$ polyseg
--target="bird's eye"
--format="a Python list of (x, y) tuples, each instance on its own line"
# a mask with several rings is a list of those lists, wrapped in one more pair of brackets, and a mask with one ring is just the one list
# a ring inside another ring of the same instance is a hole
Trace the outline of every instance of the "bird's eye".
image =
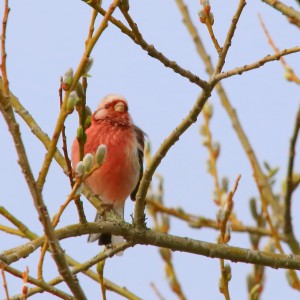
[(107, 109), (109, 108), (109, 105), (107, 104), (105, 104), (104, 108)]

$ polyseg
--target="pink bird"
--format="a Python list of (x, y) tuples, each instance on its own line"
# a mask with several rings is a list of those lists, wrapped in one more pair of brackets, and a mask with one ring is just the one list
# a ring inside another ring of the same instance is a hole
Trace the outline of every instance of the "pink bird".
[[(114, 94), (110, 94), (103, 98), (97, 110), (93, 113), (91, 125), (86, 131), (87, 139), (84, 150), (84, 154), (90, 153), (94, 155), (101, 144), (107, 145), (107, 153), (103, 165), (85, 180), (85, 184), (92, 190), (94, 194), (99, 196), (105, 204), (112, 206), (113, 210), (124, 219), (124, 207), (126, 198), (130, 195), (132, 200), (135, 200), (136, 194), (143, 171), (144, 141), (145, 134), (142, 130), (135, 126), (128, 112), (128, 104), (124, 97)], [(117, 244), (125, 240), (120, 236), (112, 236), (109, 233), (89, 234), (88, 242), (93, 242), (98, 240), (99, 245)], [(79, 160), (79, 146), (76, 138), (72, 147), (72, 163), (74, 170)], [(97, 212), (95, 221), (103, 222), (103, 217)]]

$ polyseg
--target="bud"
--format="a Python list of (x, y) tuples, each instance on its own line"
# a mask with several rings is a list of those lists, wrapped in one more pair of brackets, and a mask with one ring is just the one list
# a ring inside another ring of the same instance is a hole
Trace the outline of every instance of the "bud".
[(91, 125), (91, 116), (89, 116), (85, 119), (84, 128), (86, 129), (90, 127)]
[(71, 114), (74, 110), (75, 104), (78, 99), (78, 97), (76, 91), (72, 91), (69, 95), (67, 102), (66, 109), (68, 114)]
[(205, 125), (201, 125), (199, 128), (199, 132), (201, 134), (199, 135), (206, 136), (207, 132)]
[(208, 4), (204, 6), (204, 10), (207, 15), (209, 15), (210, 14), (211, 6)]
[(83, 136), (84, 132), (83, 127), (81, 126), (79, 126), (77, 130), (77, 137), (76, 135), (77, 139), (77, 140), (81, 140)]
[(84, 156), (83, 160), (83, 164), (85, 169), (85, 173), (86, 172), (88, 173), (92, 168), (94, 164), (94, 158), (92, 154), (91, 153), (88, 153)]
[(231, 226), (228, 222), (226, 225), (226, 229), (224, 239), (224, 243), (228, 243), (230, 241), (231, 237)]
[(289, 81), (292, 81), (293, 79), (293, 73), (294, 73), (292, 69), (289, 67), (285, 67), (284, 77)]
[(87, 62), (83, 68), (82, 73), (84, 74), (81, 76), (86, 77), (90, 77), (90, 75), (88, 73), (91, 68), (93, 64), (93, 60), (94, 61), (92, 57), (89, 57), (87, 61)]
[(206, 103), (203, 108), (203, 113), (208, 119), (212, 118), (213, 114), (213, 107), (210, 103)]
[(62, 86), (62, 87), (64, 90), (68, 90), (72, 81), (73, 77), (73, 69), (71, 68), (69, 68), (65, 73), (63, 77)]
[(228, 192), (229, 180), (227, 177), (223, 177), (222, 180), (221, 184), (222, 186), (222, 190), (225, 194), (226, 193)]
[(85, 106), (85, 117), (91, 116), (92, 114), (91, 110), (89, 106)]
[(83, 102), (81, 98), (78, 98), (76, 102), (75, 103), (75, 107), (78, 112), (81, 111), (83, 104)]
[(212, 152), (214, 158), (217, 159), (220, 153), (220, 144), (218, 142), (214, 142), (212, 145), (212, 150), (213, 154)]
[(202, 10), (198, 12), (199, 17), (200, 21), (200, 22), (205, 24), (206, 22), (206, 15), (204, 11)]
[(82, 126), (79, 126), (77, 130), (77, 140), (82, 143), (85, 144), (87, 137), (85, 132)]
[(96, 152), (96, 163), (99, 165), (101, 165), (104, 161), (106, 157), (107, 152), (107, 148), (106, 145), (102, 144), (98, 147), (98, 148)]
[(228, 281), (230, 281), (232, 277), (231, 270), (231, 266), (228, 264), (226, 264), (224, 268), (225, 268), (225, 272), (227, 280)]
[(82, 161), (79, 161), (76, 166), (75, 170), (76, 174), (76, 176), (83, 176), (84, 174), (84, 165)]
[(257, 220), (258, 220), (259, 216), (257, 210), (256, 202), (255, 198), (251, 198), (249, 202), (250, 208), (251, 213), (254, 219)]
[(219, 208), (216, 215), (216, 218), (219, 223), (223, 222), (225, 219), (225, 210), (223, 208)]
[(211, 25), (215, 24), (214, 23), (214, 16), (212, 12), (209, 12), (208, 18)]
[(81, 83), (82, 82), (78, 82), (75, 89), (79, 97), (80, 98), (84, 98), (85, 94), (83, 87)]

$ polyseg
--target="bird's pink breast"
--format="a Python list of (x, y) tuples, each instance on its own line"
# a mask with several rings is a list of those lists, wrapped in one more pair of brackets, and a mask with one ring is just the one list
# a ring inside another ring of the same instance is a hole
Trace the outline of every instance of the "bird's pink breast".
[[(105, 161), (101, 167), (85, 180), (85, 182), (92, 190), (95, 195), (99, 195), (105, 203), (110, 204), (117, 202), (124, 202), (134, 189), (136, 187), (139, 177), (139, 172), (140, 168), (137, 153), (137, 143), (134, 131), (132, 126), (115, 126), (105, 122), (100, 123), (93, 123), (91, 127), (87, 129), (87, 141), (85, 147), (85, 153), (95, 153), (99, 145), (105, 144), (107, 148), (107, 153)], [(75, 140), (72, 147), (72, 160), (73, 168), (75, 167), (79, 160), (78, 142)]]

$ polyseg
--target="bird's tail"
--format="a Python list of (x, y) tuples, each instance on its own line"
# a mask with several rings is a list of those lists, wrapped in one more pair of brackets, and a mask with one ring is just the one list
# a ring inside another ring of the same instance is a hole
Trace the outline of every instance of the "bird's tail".
[[(94, 242), (98, 240), (98, 244), (101, 245), (115, 245), (124, 242), (124, 238), (121, 236), (113, 236), (109, 233), (93, 233), (88, 236), (88, 242)], [(113, 208), (116, 213), (123, 219), (124, 219), (124, 204), (118, 205), (113, 205)], [(103, 217), (100, 213), (97, 213), (94, 222), (101, 222), (106, 220)], [(122, 253), (118, 254), (122, 256)]]

